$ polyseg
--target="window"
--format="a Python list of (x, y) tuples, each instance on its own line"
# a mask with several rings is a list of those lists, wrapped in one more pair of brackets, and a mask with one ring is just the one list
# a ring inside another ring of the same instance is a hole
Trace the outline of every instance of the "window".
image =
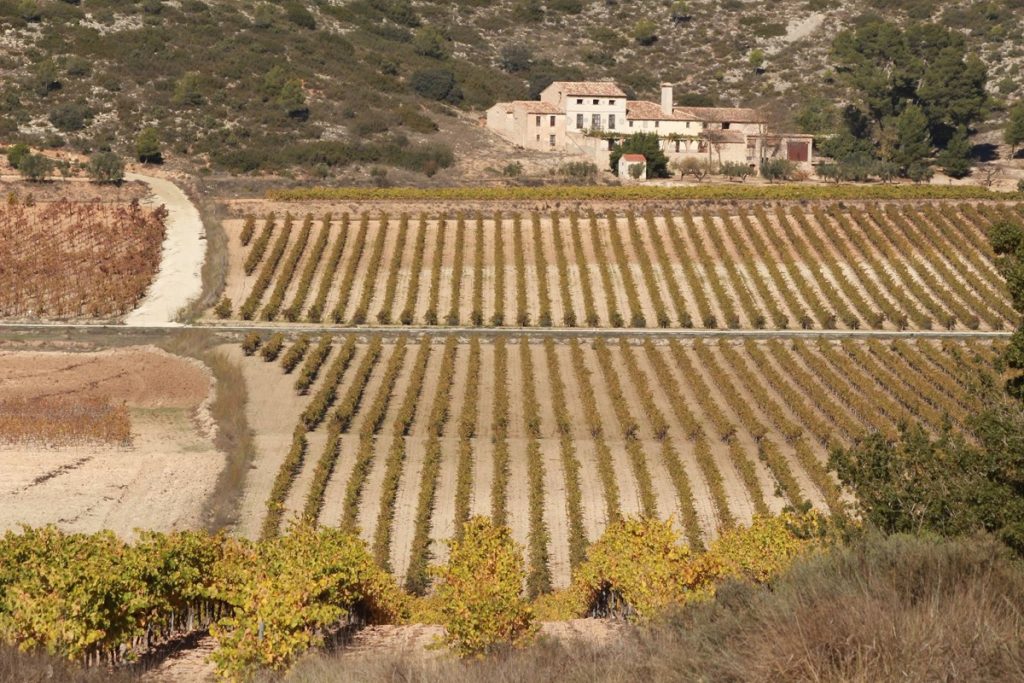
[(553, 148), (554, 147), (556, 146), (556, 135), (552, 134), (553, 135), (549, 135), (549, 146)]
[(600, 114), (593, 114), (592, 119), (591, 128), (594, 130), (602, 130), (602, 120)]
[(675, 142), (675, 150), (674, 150), (676, 153), (680, 152), (680, 147), (681, 143), (678, 139)]
[(583, 99), (581, 98), (576, 99), (576, 105), (582, 105), (583, 103)]
[(614, 106), (615, 104), (615, 100), (613, 99), (609, 99), (608, 102), (609, 106)]
[(628, 123), (629, 127), (634, 127), (634, 123), (631, 119)]
[(576, 129), (584, 129), (584, 114), (578, 113), (576, 117)]
[(540, 136), (538, 133), (536, 136), (536, 141), (539, 142), (540, 140)]
[(616, 121), (615, 114), (610, 114), (608, 118), (608, 126), (609, 130), (614, 130), (616, 127)]
[(556, 116), (551, 114), (549, 122), (549, 125), (553, 127), (556, 125)]
[(731, 122), (723, 122), (722, 125), (722, 129), (729, 129), (731, 124), (729, 123)]
[(600, 101), (599, 99), (593, 99), (592, 104), (595, 105), (599, 105)]
[(688, 130), (690, 128), (691, 122), (689, 121), (687, 121), (685, 126)]
[(702, 122), (702, 129), (707, 129), (708, 127), (708, 123), (706, 122)]
[(660, 126), (660, 122), (659, 120), (655, 120), (654, 122), (654, 126), (655, 128), (659, 128)]

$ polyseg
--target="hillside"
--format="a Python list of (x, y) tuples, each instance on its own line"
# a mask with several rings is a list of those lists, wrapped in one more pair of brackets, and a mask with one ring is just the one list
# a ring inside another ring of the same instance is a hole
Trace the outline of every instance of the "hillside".
[[(575, 0), (522, 0), (439, 2), (400, 0), (293, 0), (281, 3), (254, 3), (231, 0), (0, 0), (0, 139), (85, 151), (109, 147), (131, 156), (137, 135), (148, 125), (157, 129), (166, 158), (198, 170), (244, 172), (302, 168), (324, 178), (358, 167), (364, 180), (376, 164), (432, 175), (461, 157), (496, 142), (476, 127), (479, 112), (498, 99), (531, 96), (553, 78), (614, 78), (639, 97), (653, 97), (659, 80), (688, 84), (678, 95), (721, 104), (751, 103), (765, 106), (779, 122), (791, 123), (799, 107), (815, 94), (839, 100), (843, 94), (827, 66), (832, 38), (867, 11), (898, 21), (933, 18), (968, 35), (970, 49), (989, 64), (989, 87), (998, 98), (1020, 94), (1022, 48), (1012, 42), (1020, 34), (1023, 9), (1017, 1), (973, 2), (812, 0), (630, 3)], [(462, 178), (487, 168), (485, 163), (459, 168)], [(757, 51), (764, 61), (755, 69)]]

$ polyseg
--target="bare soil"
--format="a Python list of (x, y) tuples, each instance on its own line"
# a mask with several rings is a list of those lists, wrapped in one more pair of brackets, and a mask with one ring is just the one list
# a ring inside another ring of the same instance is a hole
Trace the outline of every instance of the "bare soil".
[(104, 397), (127, 404), (131, 415), (132, 445), (127, 447), (105, 446), (73, 446), (52, 448), (0, 445), (0, 529), (11, 529), (20, 524), (39, 525), (53, 523), (67, 530), (89, 532), (107, 528), (128, 537), (138, 528), (165, 530), (201, 527), (203, 504), (212, 491), (225, 459), (213, 446), (213, 427), (206, 409), (214, 386), (209, 372), (198, 362), (174, 356), (153, 347), (131, 347), (109, 351), (76, 353), (62, 352), (0, 351), (0, 399), (46, 396)]

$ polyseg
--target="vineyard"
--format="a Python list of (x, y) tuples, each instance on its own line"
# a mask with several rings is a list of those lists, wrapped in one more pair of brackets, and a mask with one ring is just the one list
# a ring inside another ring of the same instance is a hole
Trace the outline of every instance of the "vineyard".
[(43, 398), (0, 400), (0, 443), (21, 444), (37, 444), (54, 447), (94, 443), (98, 444), (131, 445), (131, 428), (129, 412), (126, 405), (115, 406), (107, 399), (99, 397), (79, 397), (60, 396)]
[(1020, 220), (1024, 206), (1011, 204), (951, 202), (846, 204), (839, 202), (790, 203), (734, 202), (730, 204), (679, 204), (674, 210), (537, 212), (349, 214), (315, 216), (271, 215), (227, 221), (231, 265), (224, 298), (210, 316), (240, 320), (314, 323), (328, 325), (387, 325), (743, 329), (1001, 330), (1015, 325), (1016, 317), (986, 237), (987, 226), (1002, 219)]
[(588, 546), (610, 522), (632, 515), (672, 517), (689, 543), (700, 548), (726, 530), (749, 523), (753, 516), (808, 501), (820, 510), (839, 510), (844, 499), (824, 463), (829, 447), (848, 444), (869, 429), (893, 436), (913, 415), (933, 430), (962, 425), (976, 409), (977, 383), (985, 380), (998, 349), (988, 342), (917, 340), (703, 340), (659, 342), (617, 338), (467, 340), (445, 335), (386, 339), (376, 335), (279, 338), (252, 333), (235, 351), (248, 378), (263, 377), (258, 393), (271, 397), (264, 410), (278, 423), (276, 439), (257, 432), (258, 463), (248, 484), (250, 534), (273, 539), (294, 517), (362, 533), (378, 561), (417, 593), (429, 587), (428, 564), (444, 559), (446, 541), (470, 515), (483, 514), (510, 526), (515, 539), (527, 549), (530, 592), (566, 585)]
[(137, 204), (111, 204), (60, 201), (33, 205), (9, 203), (0, 206), (0, 318), (39, 319), (112, 318), (128, 312), (137, 306), (158, 269), (165, 229), (166, 211), (161, 207), (154, 210), (143, 209)]

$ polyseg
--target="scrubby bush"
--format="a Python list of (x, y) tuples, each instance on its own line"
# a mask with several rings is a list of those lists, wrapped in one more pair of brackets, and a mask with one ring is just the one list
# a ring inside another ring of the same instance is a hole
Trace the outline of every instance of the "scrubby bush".
[(767, 159), (761, 162), (760, 169), (761, 176), (771, 182), (789, 179), (796, 167), (792, 160), (778, 159)]
[(248, 356), (253, 355), (259, 348), (262, 343), (262, 338), (259, 332), (253, 332), (247, 333), (243, 340), (242, 345), (243, 353)]
[(754, 170), (747, 164), (736, 162), (727, 162), (721, 166), (721, 174), (726, 177), (734, 180), (738, 180), (744, 182), (746, 178), (754, 174)]
[(224, 295), (218, 302), (214, 309), (214, 311), (218, 318), (222, 319), (226, 319), (231, 316), (233, 308), (231, 299)]
[(410, 86), (416, 93), (425, 98), (452, 103), (458, 103), (463, 97), (454, 74), (450, 69), (440, 68), (418, 70), (411, 75), (409, 81)]

